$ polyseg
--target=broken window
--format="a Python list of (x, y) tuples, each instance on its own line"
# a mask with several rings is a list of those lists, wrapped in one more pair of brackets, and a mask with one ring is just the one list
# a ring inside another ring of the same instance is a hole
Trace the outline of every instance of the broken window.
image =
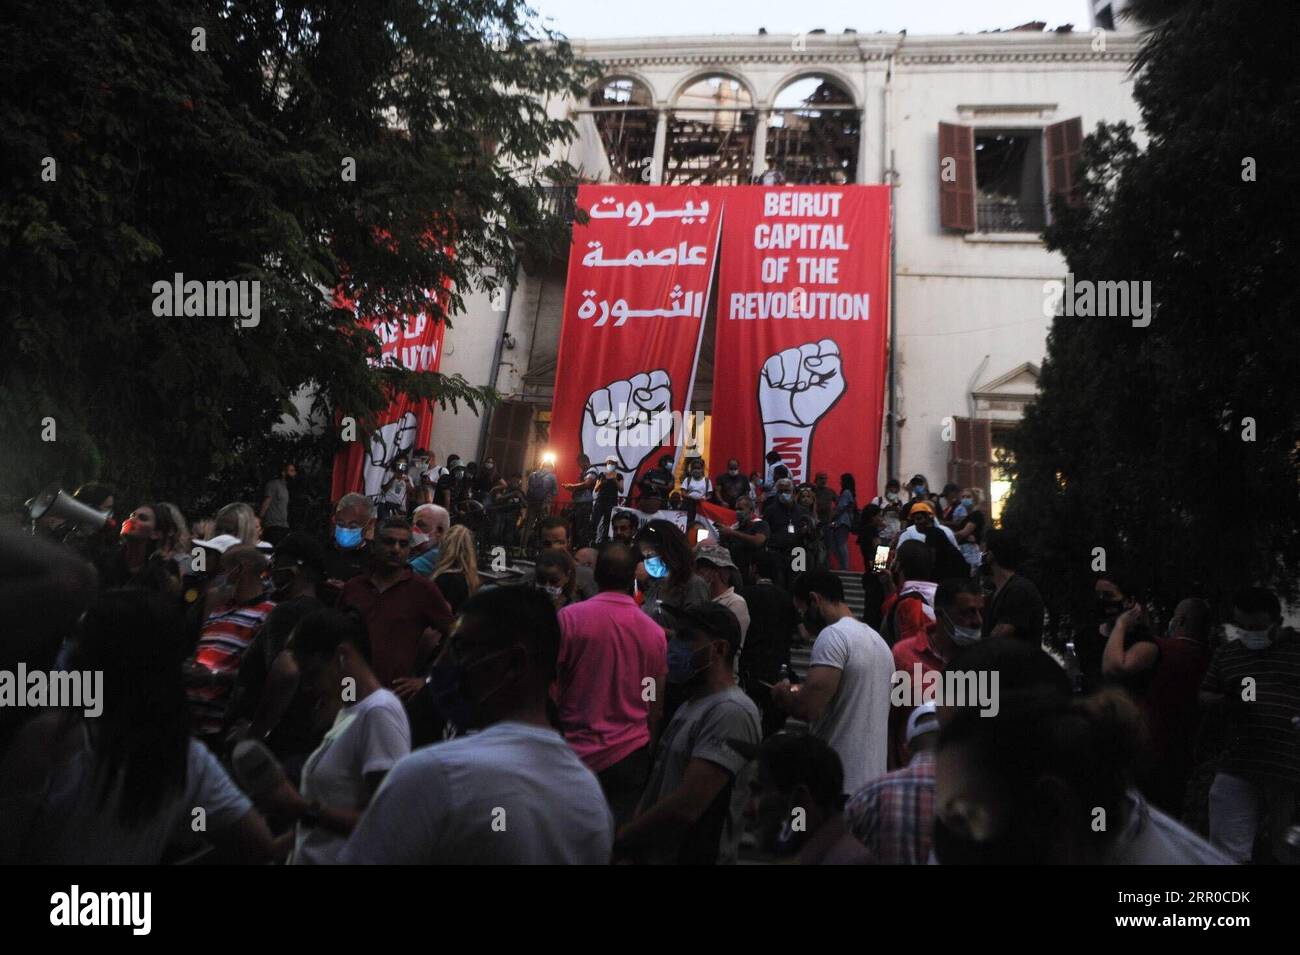
[(979, 129), (974, 136), (977, 228), (982, 232), (1040, 232), (1046, 223), (1044, 188), (1043, 137), (1041, 130), (999, 130)]
[(767, 133), (765, 161), (768, 169), (781, 175), (784, 182), (794, 184), (846, 184), (855, 182), (860, 136), (860, 116), (850, 94), (827, 76), (811, 76), (792, 81), (776, 96)]
[(657, 115), (650, 90), (643, 84), (630, 78), (611, 77), (597, 85), (590, 97), (593, 118), (611, 168), (611, 181), (623, 183), (650, 182), (652, 173)]
[(676, 101), (668, 123), (664, 179), (665, 184), (688, 185), (731, 185), (748, 183), (751, 179), (753, 163), (753, 141), (756, 119), (751, 97), (743, 83), (729, 76), (716, 75), (700, 78), (684, 89)]

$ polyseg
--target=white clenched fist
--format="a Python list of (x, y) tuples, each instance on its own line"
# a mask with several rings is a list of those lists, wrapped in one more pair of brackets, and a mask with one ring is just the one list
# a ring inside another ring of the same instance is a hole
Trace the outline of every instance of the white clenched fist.
[(364, 493), (369, 496), (377, 495), (381, 490), (388, 467), (400, 452), (407, 452), (415, 445), (418, 423), (415, 415), (408, 411), (397, 420), (381, 427), (372, 432), (368, 446), (368, 454), (363, 469)]
[(844, 393), (846, 387), (838, 345), (828, 338), (785, 350), (767, 358), (759, 377), (758, 399), (764, 425), (783, 423), (801, 428), (811, 428)]
[(608, 457), (614, 456), (624, 480), (624, 493), (630, 493), (631, 482), (640, 466), (672, 433), (672, 395), (670, 378), (665, 370), (657, 369), (648, 373), (640, 373), (626, 380), (616, 380), (590, 393), (584, 411), (582, 429), (582, 448), (595, 467), (601, 468)]

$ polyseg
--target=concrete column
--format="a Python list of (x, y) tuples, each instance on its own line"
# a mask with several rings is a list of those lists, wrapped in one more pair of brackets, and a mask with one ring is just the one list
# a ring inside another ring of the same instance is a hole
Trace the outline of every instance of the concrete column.
[(754, 143), (754, 152), (752, 166), (752, 175), (755, 179), (763, 174), (766, 170), (766, 150), (768, 127), (771, 111), (770, 109), (759, 109), (757, 115)]
[(663, 184), (664, 179), (666, 152), (667, 120), (668, 112), (662, 108), (658, 110), (655, 136), (653, 166), (652, 171), (652, 183), (656, 185)]

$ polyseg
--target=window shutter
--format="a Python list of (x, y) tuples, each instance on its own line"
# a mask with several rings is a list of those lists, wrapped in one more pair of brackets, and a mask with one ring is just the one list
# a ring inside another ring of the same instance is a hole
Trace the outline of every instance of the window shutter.
[(948, 467), (948, 481), (958, 484), (963, 490), (971, 487), (982, 488), (986, 502), (990, 499), (992, 454), (991, 422), (987, 420), (955, 417), (954, 422), (956, 440), (950, 443), (950, 459)]
[(493, 458), (501, 475), (524, 473), (529, 431), (532, 415), (532, 406), (525, 402), (506, 401), (500, 403), (493, 409), (487, 445), (487, 455)]
[(1050, 195), (1062, 197), (1068, 205), (1077, 206), (1082, 202), (1078, 189), (1081, 184), (1076, 172), (1082, 159), (1082, 141), (1083, 135), (1081, 118), (1076, 117), (1046, 127), (1045, 133), (1047, 158), (1048, 188)]
[[(955, 124), (939, 123), (939, 176), (941, 227), (963, 232), (973, 232), (976, 227), (975, 176), (973, 132), (971, 127)], [(951, 179), (944, 174), (951, 169)]]

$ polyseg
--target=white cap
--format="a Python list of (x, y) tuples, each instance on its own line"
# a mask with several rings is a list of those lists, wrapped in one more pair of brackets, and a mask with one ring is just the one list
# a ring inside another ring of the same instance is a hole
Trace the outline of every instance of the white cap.
[[(195, 545), (211, 549), (223, 554), (228, 550), (244, 543), (240, 538), (229, 534), (225, 534), (206, 540), (195, 539), (191, 542)], [(264, 541), (259, 541), (255, 546), (259, 551), (269, 552), (274, 550), (273, 545)]]
[(910, 745), (915, 738), (928, 732), (938, 731), (939, 727), (936, 708), (933, 703), (925, 703), (916, 707), (909, 716), (906, 727), (906, 742)]

